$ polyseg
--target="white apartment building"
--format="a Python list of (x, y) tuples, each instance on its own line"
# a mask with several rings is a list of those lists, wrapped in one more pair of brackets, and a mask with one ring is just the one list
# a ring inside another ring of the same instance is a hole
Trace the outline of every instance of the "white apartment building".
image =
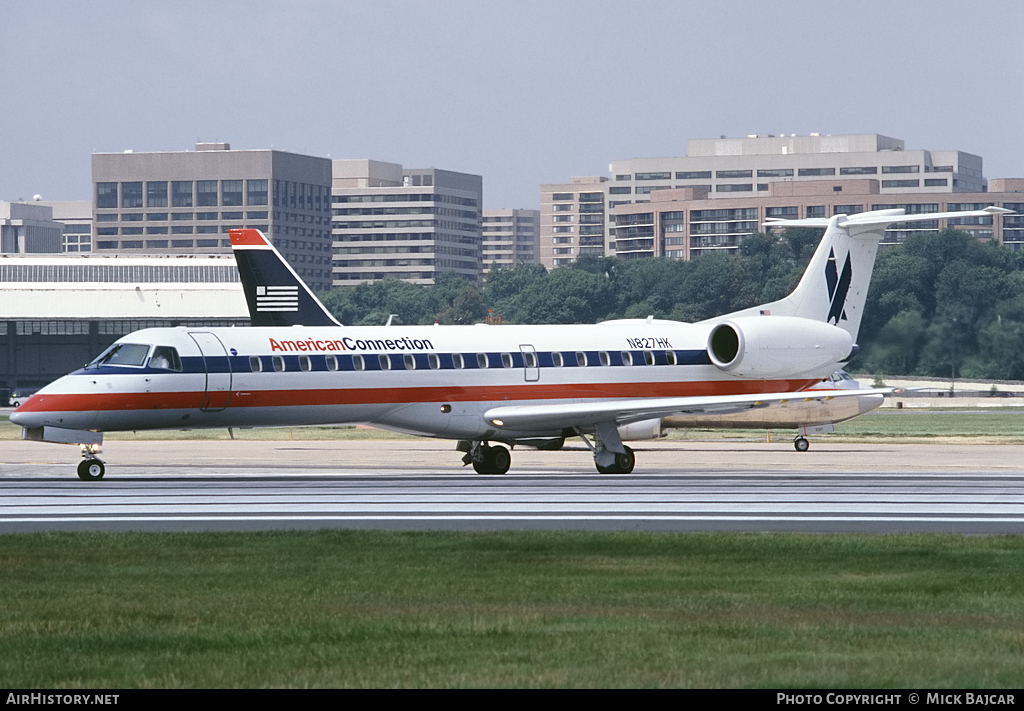
[(483, 267), (485, 271), (496, 268), (511, 268), (520, 264), (534, 264), (540, 262), (540, 243), (539, 238), (540, 212), (536, 210), (506, 208), (483, 210), (482, 227), (482, 251)]
[(420, 284), (433, 284), (438, 275), (449, 271), (477, 281), (481, 272), (482, 176), (437, 169), (405, 169), (399, 164), (370, 160), (334, 160), (333, 165), (332, 198), (333, 286), (350, 286), (392, 277)]

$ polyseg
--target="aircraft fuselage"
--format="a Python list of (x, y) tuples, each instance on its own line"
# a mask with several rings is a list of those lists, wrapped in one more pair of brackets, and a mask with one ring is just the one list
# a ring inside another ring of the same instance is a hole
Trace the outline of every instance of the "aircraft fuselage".
[[(100, 431), (315, 425), (365, 422), (402, 431), (454, 439), (511, 441), (524, 437), (559, 436), (563, 431), (508, 430), (497, 433), (482, 415), (492, 407), (522, 404), (539, 405), (642, 398), (693, 397), (796, 391), (817, 382), (836, 368), (834, 357), (777, 380), (740, 378), (713, 364), (707, 349), (713, 325), (640, 320), (569, 326), (460, 326), (181, 328), (145, 329), (119, 339), (118, 344), (143, 346), (132, 355), (85, 366), (42, 389), (12, 415), (12, 422), (28, 428), (48, 427)], [(172, 348), (177, 361), (164, 357)]]

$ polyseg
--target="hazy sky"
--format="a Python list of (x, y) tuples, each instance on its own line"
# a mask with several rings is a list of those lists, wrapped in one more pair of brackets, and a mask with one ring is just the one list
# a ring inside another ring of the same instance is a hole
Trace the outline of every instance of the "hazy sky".
[(1024, 3), (1019, 0), (837, 2), (802, 0), (763, 2), (490, 1), (288, 2), (225, 0), (156, 2), (4, 1), (0, 6), (0, 199), (90, 199), (92, 152), (190, 150), (196, 141), (227, 141), (236, 149), (273, 148), (335, 158), (368, 158), (482, 174), (485, 207), (537, 207), (539, 183), (566, 182), (570, 176), (606, 174), (611, 159), (685, 154), (686, 139), (766, 133), (879, 133), (904, 139), (908, 149), (962, 150), (983, 156), (986, 177), (1024, 177)]

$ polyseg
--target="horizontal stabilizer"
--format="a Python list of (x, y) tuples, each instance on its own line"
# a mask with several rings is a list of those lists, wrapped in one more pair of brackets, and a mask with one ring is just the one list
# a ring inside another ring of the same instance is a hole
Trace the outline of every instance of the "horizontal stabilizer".
[[(906, 214), (904, 209), (894, 209), (865, 212), (847, 216), (841, 214), (836, 222), (837, 227), (880, 225), (886, 225), (894, 223), (915, 222), (967, 217), (982, 217), (1010, 213), (1014, 211), (1004, 208), (991, 206), (979, 210), (971, 211), (950, 212), (919, 214)], [(813, 218), (795, 219), (767, 218), (764, 227), (787, 226), (812, 227), (824, 228), (829, 226), (830, 218)]]

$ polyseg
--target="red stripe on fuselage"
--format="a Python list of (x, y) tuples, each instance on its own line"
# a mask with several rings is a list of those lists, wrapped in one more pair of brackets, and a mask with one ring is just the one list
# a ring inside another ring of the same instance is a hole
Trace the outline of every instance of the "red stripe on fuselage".
[[(255, 407), (286, 407), (480, 401), (497, 402), (544, 400), (615, 399), (638, 399), (668, 397), (696, 397), (794, 391), (801, 390), (820, 380), (806, 380), (673, 382), (651, 383), (592, 383), (457, 387), (359, 388), (304, 390), (232, 390), (228, 408)], [(32, 396), (18, 412), (61, 412), (178, 409), (199, 409), (206, 393), (196, 392), (46, 394)]]
[(68, 412), (122, 410), (195, 409), (200, 407), (205, 396), (203, 391), (197, 392), (156, 392), (134, 393), (129, 392), (81, 393), (77, 394), (65, 393), (52, 393), (32, 395), (16, 412)]

